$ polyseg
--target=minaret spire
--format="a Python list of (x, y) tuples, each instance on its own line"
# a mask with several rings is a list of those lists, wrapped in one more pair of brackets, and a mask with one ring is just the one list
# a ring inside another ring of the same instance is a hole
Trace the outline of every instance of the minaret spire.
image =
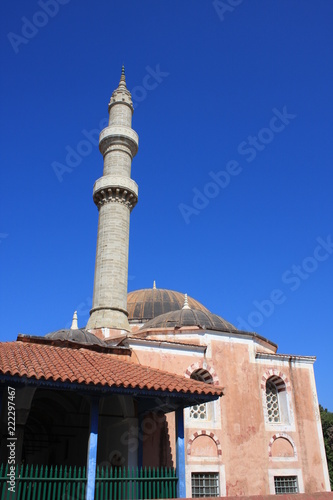
[(103, 176), (96, 181), (93, 190), (93, 199), (99, 210), (99, 216), (95, 271), (93, 302), (89, 320), (86, 328), (91, 330), (106, 329), (112, 329), (121, 330), (125, 332), (130, 330), (128, 321), (127, 302), (128, 258), (130, 213), (138, 201), (138, 186), (131, 178), (131, 163), (138, 150), (138, 136), (131, 126), (132, 121), (133, 107), (131, 94), (126, 86), (125, 70), (123, 65), (119, 84), (112, 94), (108, 107), (109, 111), (109, 125), (100, 133), (99, 142), (99, 147), (104, 159), (104, 165)]
[(122, 65), (121, 76), (120, 80), (119, 85), (125, 85), (126, 88), (125, 70), (124, 65)]

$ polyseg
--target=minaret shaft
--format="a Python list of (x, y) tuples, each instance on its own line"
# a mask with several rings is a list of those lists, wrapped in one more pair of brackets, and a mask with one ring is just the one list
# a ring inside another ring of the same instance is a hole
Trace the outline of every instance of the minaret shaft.
[(109, 175), (124, 175), (129, 178), (131, 174), (131, 165), (132, 159), (130, 155), (126, 152), (120, 149), (119, 146), (115, 145), (113, 150), (105, 156), (104, 161), (104, 169), (103, 174), (104, 176)]
[(130, 213), (137, 201), (138, 188), (135, 182), (131, 179), (131, 162), (138, 149), (138, 136), (131, 127), (133, 108), (130, 92), (126, 88), (124, 70), (118, 87), (113, 93), (109, 105), (109, 125), (100, 133), (99, 146), (104, 159), (103, 176), (95, 182), (93, 193), (94, 201), (99, 210), (99, 216), (96, 254), (93, 305), (87, 327), (92, 330), (105, 328), (129, 331), (127, 307), (127, 289)]
[(126, 126), (131, 127), (132, 121), (132, 110), (129, 106), (125, 106), (121, 103), (117, 104), (119, 103), (113, 105), (110, 111), (109, 120), (109, 126), (116, 125), (122, 125)]
[(128, 330), (127, 315), (127, 288), (129, 233), (130, 215), (129, 209), (123, 204), (113, 202), (100, 207), (99, 216), (95, 270), (95, 274), (92, 316), (97, 316), (98, 322), (94, 327), (106, 327)]

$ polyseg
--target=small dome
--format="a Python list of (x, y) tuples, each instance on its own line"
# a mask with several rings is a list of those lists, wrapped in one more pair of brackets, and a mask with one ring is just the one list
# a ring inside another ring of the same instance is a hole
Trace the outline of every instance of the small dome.
[(57, 331), (49, 333), (50, 334), (45, 335), (45, 339), (56, 340), (69, 341), (87, 345), (96, 345), (105, 346), (106, 344), (102, 340), (98, 338), (93, 334), (84, 329), (62, 329)]
[[(128, 320), (131, 322), (146, 322), (162, 314), (182, 309), (184, 302), (184, 294), (174, 291), (165, 289), (153, 288), (148, 289), (142, 289), (128, 293), (127, 302)], [(188, 297), (188, 303), (191, 308), (208, 313), (210, 313), (208, 309), (195, 299)]]
[(172, 311), (161, 315), (147, 322), (140, 330), (154, 328), (178, 328), (186, 326), (195, 326), (202, 329), (226, 332), (236, 331), (237, 330), (233, 325), (217, 315), (197, 309), (184, 308), (177, 311)]

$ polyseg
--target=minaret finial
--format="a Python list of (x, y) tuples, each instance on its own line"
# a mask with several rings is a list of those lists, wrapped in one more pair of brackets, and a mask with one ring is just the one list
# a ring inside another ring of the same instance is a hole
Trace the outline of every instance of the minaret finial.
[(188, 302), (187, 292), (184, 297), (184, 304), (182, 309), (190, 309)]
[(73, 317), (72, 321), (71, 330), (75, 330), (78, 329), (78, 324), (77, 311), (74, 311)]
[[(114, 118), (115, 122), (119, 119), (112, 116), (111, 109), (114, 105), (124, 104), (130, 107), (133, 114), (134, 108), (130, 91), (128, 89), (126, 83), (125, 68), (122, 64), (121, 75), (118, 86), (112, 93), (108, 107), (109, 115), (109, 126), (110, 126), (113, 118)], [(117, 107), (118, 111), (120, 109)], [(125, 110), (122, 111), (125, 113)], [(131, 126), (131, 122), (129, 125)]]
[(153, 289), (156, 289), (156, 282), (154, 279), (153, 284)]
[(126, 87), (125, 71), (124, 65), (122, 65), (121, 76), (120, 80), (119, 85), (125, 85)]

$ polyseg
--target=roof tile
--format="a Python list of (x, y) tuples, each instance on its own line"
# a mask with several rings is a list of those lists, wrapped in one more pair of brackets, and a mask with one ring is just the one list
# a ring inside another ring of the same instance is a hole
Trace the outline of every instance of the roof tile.
[(25, 377), (38, 380), (61, 381), (88, 385), (89, 384), (117, 387), (136, 388), (141, 389), (182, 393), (221, 396), (223, 388), (196, 381), (182, 376), (119, 359), (111, 353), (102, 353), (84, 348), (78, 349), (67, 347), (62, 347), (41, 343), (16, 341), (12, 342), (0, 343), (0, 374)]

